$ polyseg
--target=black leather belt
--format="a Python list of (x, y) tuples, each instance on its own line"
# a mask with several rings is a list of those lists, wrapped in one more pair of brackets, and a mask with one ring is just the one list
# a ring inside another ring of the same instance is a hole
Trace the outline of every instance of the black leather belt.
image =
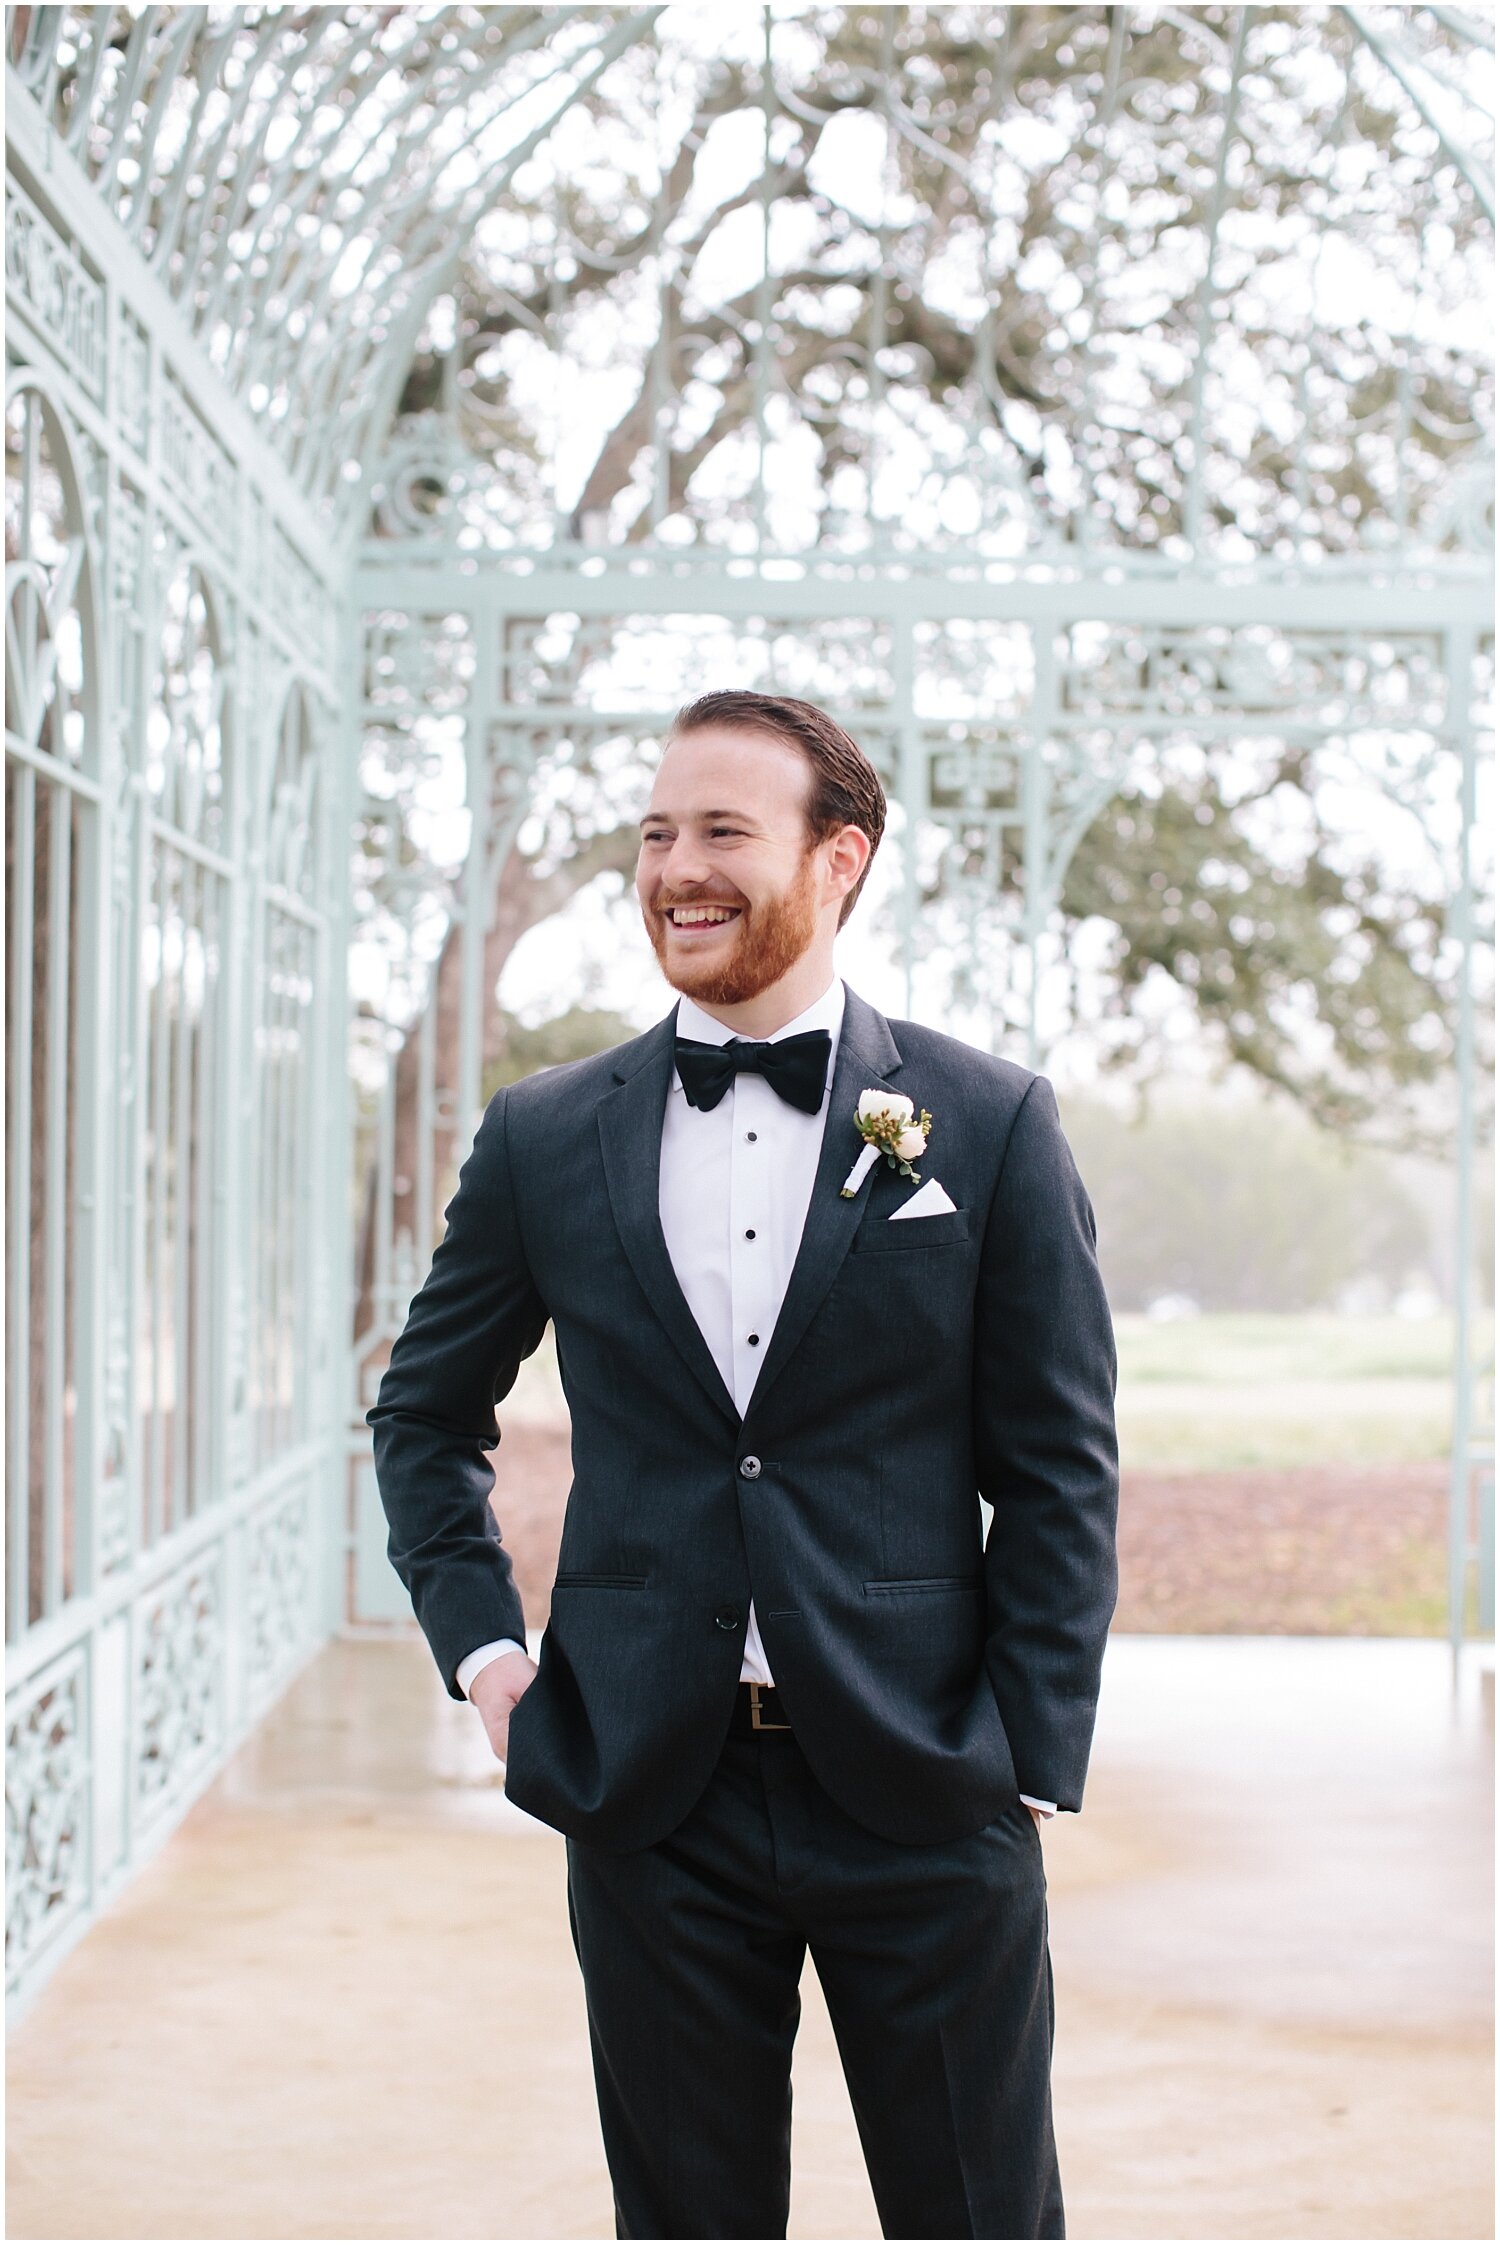
[(789, 1734), (791, 1727), (782, 1709), (780, 1695), (775, 1687), (742, 1681), (739, 1686), (734, 1716), (729, 1735), (735, 1738), (755, 1738), (771, 1733)]

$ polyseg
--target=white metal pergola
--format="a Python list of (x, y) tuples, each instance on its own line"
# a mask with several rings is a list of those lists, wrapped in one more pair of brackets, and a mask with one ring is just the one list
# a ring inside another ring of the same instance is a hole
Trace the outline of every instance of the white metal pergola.
[[(6, 255), (8, 309), (7, 1971), (16, 2009), (334, 1627), (396, 1615), (362, 1413), (440, 1227), (454, 1153), (481, 1113), (500, 878), (519, 827), (560, 772), (601, 773), (647, 757), (679, 702), (727, 677), (852, 707), (885, 775), (902, 860), (903, 942), (919, 941), (924, 882), (969, 928), (970, 983), (1008, 977), (1029, 1058), (1042, 1059), (1038, 983), (1070, 855), (1111, 796), (1182, 739), (1325, 743), (1379, 737), (1393, 792), (1444, 804), (1460, 955), (1457, 1341), (1450, 1584), (1456, 1645), (1470, 1584), (1492, 1629), (1493, 1453), (1481, 1439), (1472, 1310), (1477, 792), (1493, 613), (1485, 420), (1412, 343), (1389, 386), (1359, 411), (1312, 321), (1269, 381), (1263, 426), (1237, 427), (1217, 346), (1246, 165), (1273, 126), (1264, 14), (1246, 7), (1035, 10), (1094, 40), (1089, 147), (1126, 172), (1133, 149), (1192, 144), (1208, 178), (1200, 276), (1184, 313), (1186, 450), (1180, 533), (1167, 549), (1109, 537), (1086, 507), (1063, 526), (1038, 503), (1005, 435), (1003, 372), (1021, 345), (1001, 274), (979, 271), (983, 309), (956, 322), (966, 361), (935, 437), (932, 394), (886, 341), (924, 253), (901, 165), (917, 150), (978, 210), (993, 210), (1004, 136), (946, 148), (918, 64), (934, 13), (982, 61), (991, 125), (1026, 112), (1025, 9), (878, 9), (879, 31), (826, 59), (827, 110), (808, 100), (801, 10), (742, 7), (761, 139), (737, 201), (759, 230), (759, 267), (739, 300), (691, 314), (684, 295), (702, 227), (691, 181), (664, 170), (654, 205), (582, 231), (567, 194), (578, 119), (647, 130), (711, 62), (684, 10), (440, 7), (19, 7), (9, 12)], [(498, 292), (563, 400), (575, 342), (568, 289), (629, 290), (649, 332), (630, 466), (580, 504), (553, 455), (517, 477), (486, 339), (452, 316), (479, 244), (510, 278)], [(806, 335), (773, 241), (778, 203), (839, 108), (885, 135), (888, 201), (830, 386), (798, 389), (787, 367)], [(1464, 196), (1492, 217), (1493, 195), (1473, 85), (1453, 62), (1491, 42), (1479, 11), (1303, 11), (1343, 119), (1374, 81), (1393, 88)], [(456, 941), (394, 958), (385, 1001), (352, 1014), (344, 976), (367, 935), (349, 854), (354, 831), (386, 835), (381, 904)], [(436, 858), (396, 864), (403, 835), (372, 777), (458, 760), (470, 841), (457, 871)], [(851, 432), (863, 500), (836, 482), (816, 523), (798, 529), (781, 464), (808, 430)], [(1360, 536), (1314, 535), (1327, 462), (1380, 449), (1382, 501)], [(1225, 533), (1223, 497), (1273, 452), (1299, 536), (1248, 546)], [(695, 510), (683, 465), (721, 429), (746, 466), (729, 498)], [(1097, 313), (1107, 261), (1105, 218), (1084, 231), (1080, 262)], [(1153, 112), (1152, 71), (1189, 67), (1193, 107)], [(369, 1317), (350, 1335), (350, 1274), (367, 1259)], [(1086, 352), (1081, 393), (1103, 411), (1108, 369)], [(349, 1068), (374, 1087), (362, 1135)], [(413, 399), (411, 371), (436, 368), (433, 394)]]

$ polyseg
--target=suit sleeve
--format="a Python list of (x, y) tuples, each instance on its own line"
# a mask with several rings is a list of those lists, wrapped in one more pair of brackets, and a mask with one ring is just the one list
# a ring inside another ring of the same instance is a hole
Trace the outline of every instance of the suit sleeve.
[(527, 1266), (518, 1227), (507, 1139), (506, 1092), (502, 1088), (487, 1108), (446, 1210), (446, 1230), (392, 1352), (367, 1422), (372, 1428), (377, 1485), (389, 1524), (388, 1557), (408, 1592), (450, 1696), (463, 1700), (456, 1667), (477, 1646), (500, 1638), (526, 1639), (521, 1601), (489, 1500), (495, 1476), (486, 1455), (501, 1439), (495, 1409), (542, 1338), (549, 1316)]
[(985, 1659), (1023, 1790), (1076, 1811), (1081, 1805), (1107, 1634), (1117, 1595), (1118, 1454), (1114, 1409), (1117, 1366), (1113, 1328), (1096, 1257), (1094, 1213), (1064, 1136), (1051, 1083), (1037, 1075), (1026, 1088), (1012, 1126), (984, 1233), (975, 1309), (974, 1430), (979, 1492), (993, 1509), (984, 1560), (988, 1617)]

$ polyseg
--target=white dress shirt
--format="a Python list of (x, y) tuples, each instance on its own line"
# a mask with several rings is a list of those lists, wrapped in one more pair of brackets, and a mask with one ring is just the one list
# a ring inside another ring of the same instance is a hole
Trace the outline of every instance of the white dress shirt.
[[(674, 1066), (663, 1117), (658, 1194), (661, 1227), (679, 1285), (742, 1418), (769, 1345), (801, 1239), (820, 1155), (845, 1002), (845, 983), (836, 975), (818, 1000), (762, 1041), (770, 1042), (825, 1027), (831, 1039), (822, 1106), (810, 1115), (789, 1104), (757, 1071), (738, 1071), (719, 1102), (708, 1111), (691, 1106)], [(676, 1033), (691, 1040), (721, 1044), (742, 1035), (682, 994)], [(740, 1680), (774, 1683), (752, 1601), (748, 1611)], [(455, 1673), (465, 1694), (479, 1670), (502, 1651), (525, 1650), (509, 1640), (496, 1640), (467, 1655)], [(1056, 1804), (1033, 1800), (1030, 1804), (1051, 1815)]]

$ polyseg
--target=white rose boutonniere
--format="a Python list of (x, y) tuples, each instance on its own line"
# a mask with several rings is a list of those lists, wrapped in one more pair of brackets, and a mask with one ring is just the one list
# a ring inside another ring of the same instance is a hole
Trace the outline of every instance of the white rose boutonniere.
[(841, 1197), (853, 1197), (882, 1152), (893, 1167), (912, 1179), (919, 1175), (910, 1165), (925, 1152), (933, 1116), (925, 1108), (915, 1119), (912, 1099), (874, 1086), (861, 1093), (853, 1120), (866, 1144), (841, 1188)]

